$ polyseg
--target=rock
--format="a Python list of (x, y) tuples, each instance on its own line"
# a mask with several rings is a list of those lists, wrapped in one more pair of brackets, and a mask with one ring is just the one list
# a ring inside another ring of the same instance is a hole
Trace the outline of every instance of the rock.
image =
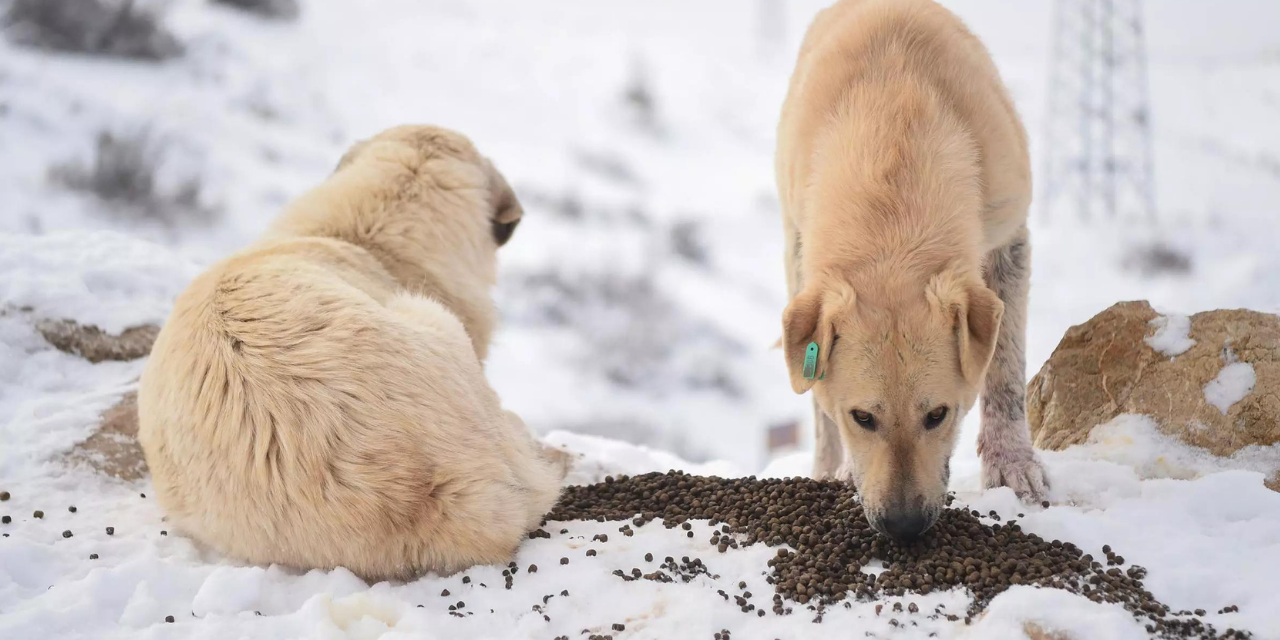
[(92, 325), (81, 325), (71, 320), (53, 320), (43, 319), (35, 322), (36, 328), (51, 345), (64, 352), (81, 356), (94, 363), (109, 360), (117, 361), (138, 359), (148, 355), (159, 331), (159, 327), (152, 325), (146, 325), (129, 328), (119, 335), (109, 334)]
[[(1215, 310), (1190, 316), (1159, 316), (1146, 301), (1118, 303), (1083, 324), (1070, 328), (1041, 371), (1031, 380), (1028, 390), (1028, 418), (1036, 447), (1057, 450), (1085, 442), (1091, 429), (1122, 414), (1144, 414), (1154, 419), (1163, 433), (1224, 458), (1246, 446), (1280, 444), (1280, 316), (1246, 310)], [(1279, 476), (1268, 483), (1273, 488), (1280, 483)]]
[(146, 476), (148, 472), (143, 452), (137, 440), (138, 422), (136, 392), (129, 392), (115, 405), (103, 413), (101, 425), (95, 433), (66, 455), (70, 461), (84, 463), (105, 474), (128, 481), (138, 480)]

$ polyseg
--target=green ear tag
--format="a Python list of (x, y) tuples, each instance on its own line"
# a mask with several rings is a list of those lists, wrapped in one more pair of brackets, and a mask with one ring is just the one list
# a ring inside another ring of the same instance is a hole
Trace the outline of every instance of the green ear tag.
[(819, 345), (815, 342), (810, 342), (807, 347), (803, 367), (803, 375), (805, 379), (814, 379), (816, 374), (816, 369), (819, 351)]

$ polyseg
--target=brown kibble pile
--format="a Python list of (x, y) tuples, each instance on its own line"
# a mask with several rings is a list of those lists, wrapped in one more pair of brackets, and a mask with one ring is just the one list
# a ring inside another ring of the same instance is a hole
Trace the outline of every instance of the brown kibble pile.
[[(660, 517), (667, 528), (688, 527), (687, 520), (709, 520), (712, 525), (722, 525), (709, 540), (721, 553), (744, 544), (788, 545), (796, 551), (781, 549), (769, 563), (773, 571), (767, 579), (774, 587), (773, 614), (791, 613), (783, 598), (819, 610), (850, 597), (861, 600), (964, 587), (974, 594), (969, 617), (981, 612), (994, 597), (1013, 585), (1026, 584), (1063, 589), (1098, 602), (1118, 603), (1146, 623), (1147, 631), (1161, 638), (1249, 638), (1249, 633), (1228, 629), (1222, 635), (1192, 612), (1173, 612), (1142, 586), (1146, 570), (1137, 566), (1120, 569), (1125, 560), (1106, 547), (1107, 566), (1068, 542), (1049, 541), (1023, 531), (1015, 522), (984, 524), (975, 512), (948, 508), (919, 541), (903, 545), (871, 530), (853, 489), (844, 483), (803, 479), (732, 479), (696, 476), (676, 471), (615, 478), (593, 485), (568, 487), (547, 520), (629, 520), (638, 527)], [(885, 563), (880, 574), (863, 573), (862, 568), (872, 562)]]

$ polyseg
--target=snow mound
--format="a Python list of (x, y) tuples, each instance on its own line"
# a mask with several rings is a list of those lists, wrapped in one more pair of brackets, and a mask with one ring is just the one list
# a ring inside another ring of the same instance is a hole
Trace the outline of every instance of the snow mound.
[(1204, 449), (1188, 445), (1177, 439), (1162, 433), (1153, 419), (1148, 416), (1135, 414), (1123, 414), (1091, 430), (1088, 440), (1083, 444), (1071, 447), (1057, 455), (1069, 458), (1111, 462), (1126, 467), (1143, 479), (1192, 479), (1230, 470), (1252, 471), (1267, 476), (1280, 470), (1280, 445), (1244, 447), (1228, 458), (1219, 457)]
[(1185, 352), (1196, 344), (1195, 340), (1189, 337), (1191, 322), (1187, 315), (1171, 314), (1158, 317), (1152, 320), (1150, 324), (1158, 328), (1155, 333), (1144, 341), (1154, 350), (1172, 358)]

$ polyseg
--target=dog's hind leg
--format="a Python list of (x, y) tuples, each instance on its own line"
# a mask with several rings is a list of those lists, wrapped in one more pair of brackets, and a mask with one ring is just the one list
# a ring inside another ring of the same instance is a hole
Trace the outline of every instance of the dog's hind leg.
[(1026, 416), (1025, 338), (1030, 268), (1030, 248), (1028, 231), (1024, 226), (1009, 244), (989, 253), (985, 267), (985, 281), (1004, 303), (1005, 309), (992, 361), (987, 372), (981, 396), (981, 426), (978, 442), (978, 451), (982, 461), (982, 481), (985, 488), (1008, 486), (1024, 500), (1041, 500), (1047, 491), (1048, 481), (1043, 467), (1033, 451)]

